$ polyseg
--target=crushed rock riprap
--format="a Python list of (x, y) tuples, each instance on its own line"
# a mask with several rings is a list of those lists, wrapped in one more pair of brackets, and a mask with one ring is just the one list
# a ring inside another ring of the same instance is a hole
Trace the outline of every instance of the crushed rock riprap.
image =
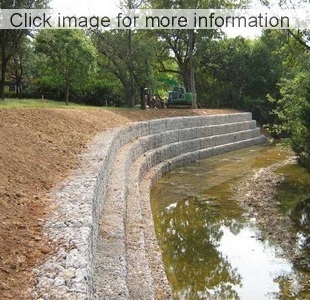
[[(221, 110), (201, 109), (197, 110), (163, 109), (133, 110), (124, 109), (76, 108), (70, 108), (30, 108), (0, 109), (0, 165), (1, 173), (0, 196), (0, 299), (40, 299), (40, 297), (33, 297), (30, 292), (34, 287), (36, 280), (44, 275), (46, 282), (60, 286), (64, 282), (58, 278), (62, 268), (56, 268), (52, 279), (48, 277), (46, 272), (34, 274), (33, 269), (47, 261), (54, 263), (50, 258), (60, 248), (66, 246), (69, 250), (76, 246), (72, 241), (67, 245), (64, 241), (60, 242), (47, 234), (45, 224), (60, 210), (51, 193), (69, 177), (80, 164), (80, 154), (87, 150), (87, 146), (97, 134), (137, 121), (145, 121), (153, 119), (184, 116), (226, 114), (238, 112), (230, 109)], [(64, 275), (65, 280), (80, 282), (83, 277), (81, 272), (73, 273), (73, 269)], [(65, 260), (66, 248), (58, 253), (60, 262)], [(48, 292), (44, 292), (47, 296), (41, 299), (56, 299)], [(76, 262), (71, 260), (70, 255), (66, 263), (73, 266)], [(65, 240), (67, 233), (62, 232), (61, 238)], [(72, 209), (68, 208), (68, 212), (73, 219)], [(79, 242), (84, 235), (83, 231), (78, 238)]]
[[(138, 183), (149, 168), (159, 165), (161, 172), (201, 158), (242, 147), (264, 142), (265, 138), (255, 126), (248, 112), (239, 116), (230, 115), (208, 119), (218, 130), (207, 133), (214, 135), (215, 140), (210, 147), (210, 136), (205, 137), (198, 129), (208, 127), (210, 122), (204, 123), (201, 118), (176, 118), (174, 122), (158, 120), (150, 122), (143, 122), (112, 129), (97, 136), (80, 157), (80, 167), (71, 172), (71, 176), (51, 192), (50, 196), (56, 208), (46, 221), (44, 226), (45, 232), (55, 246), (55, 254), (33, 269), (34, 285), (32, 296), (36, 299), (70, 299), (78, 300), (91, 299), (94, 291), (98, 292), (100, 298), (113, 299), (167, 299), (170, 293), (167, 283), (161, 284), (164, 288), (154, 291), (153, 282), (160, 283), (165, 275), (157, 270), (143, 263), (147, 257), (159, 256), (160, 251), (151, 247), (147, 250), (148, 241), (145, 237), (141, 203), (140, 202)], [(102, 260), (97, 264), (96, 260), (100, 249), (98, 241), (104, 243)], [(98, 284), (93, 285), (94, 277), (104, 280)], [(95, 270), (104, 270), (99, 276), (94, 276)], [(182, 119), (182, 129), (175, 130), (175, 125), (179, 125)], [(163, 131), (170, 132), (167, 137), (163, 139)], [(247, 121), (243, 126), (239, 126), (243, 121)], [(192, 130), (197, 131), (192, 137)], [(176, 146), (181, 146), (175, 152)], [(159, 164), (168, 159), (164, 164)], [(136, 167), (133, 162), (138, 162)], [(108, 233), (106, 228), (111, 228)]]

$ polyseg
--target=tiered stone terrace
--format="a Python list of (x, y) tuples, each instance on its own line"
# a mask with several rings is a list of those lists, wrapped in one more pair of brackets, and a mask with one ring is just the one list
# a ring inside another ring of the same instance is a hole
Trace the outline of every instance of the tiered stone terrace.
[(56, 241), (64, 240), (54, 257), (35, 270), (38, 279), (36, 289), (32, 294), (38, 298), (47, 296), (51, 299), (171, 299), (171, 291), (165, 275), (155, 234), (149, 200), (151, 187), (162, 175), (178, 167), (212, 156), (265, 142), (265, 138), (261, 133), (250, 113), (236, 113), (234, 114), (170, 118), (135, 123), (99, 136), (94, 142), (90, 151), (84, 154), (82, 167), (76, 172), (75, 176), (63, 184), (61, 188), (54, 192), (53, 196), (58, 202), (60, 207), (59, 212), (47, 225), (48, 234)]

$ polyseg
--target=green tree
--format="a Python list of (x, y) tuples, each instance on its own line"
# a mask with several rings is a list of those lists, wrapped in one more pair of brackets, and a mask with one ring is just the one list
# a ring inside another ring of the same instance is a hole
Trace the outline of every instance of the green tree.
[(278, 122), (271, 127), (273, 132), (278, 135), (288, 137), (293, 149), (299, 157), (299, 162), (310, 170), (310, 70), (310, 52), (307, 51), (302, 53), (302, 58), (299, 65), (295, 67), (294, 71), (292, 70), (289, 77), (283, 78), (280, 83), (280, 92), (281, 96), (277, 98), (270, 97), (270, 101), (276, 104), (276, 109), (272, 112), (278, 117)]
[(206, 41), (200, 44), (198, 55), (200, 59), (199, 64), (200, 65), (199, 74), (206, 74), (202, 80), (204, 81), (200, 85), (201, 90), (207, 91), (205, 101), (212, 107), (229, 107), (240, 108), (241, 102), (245, 91), (249, 76), (250, 52), (251, 52), (249, 42), (243, 38), (237, 38), (233, 39)]
[(25, 33), (21, 30), (0, 30), (0, 42), (1, 64), (1, 75), (0, 96), (3, 100), (5, 96), (5, 84), (7, 72), (8, 63), (17, 50), (20, 42)]
[[(22, 41), (23, 37), (29, 34), (29, 30), (16, 30), (0, 29), (0, 46), (1, 68), (0, 96), (4, 100), (5, 84), (8, 64), (11, 59), (16, 52), (21, 49), (20, 46), (20, 42)], [(21, 9), (42, 8), (46, 7), (48, 0), (14, 0), (16, 1), (8, 0), (2, 0), (0, 3), (0, 9)]]
[(23, 36), (16, 50), (8, 64), (8, 68), (7, 73), (10, 79), (14, 79), (16, 88), (16, 95), (20, 100), (24, 94), (24, 89), (23, 91), (24, 86), (29, 86), (31, 80), (33, 68), (34, 54), (33, 48), (30, 40), (27, 36)]
[(87, 104), (91, 105), (102, 106), (121, 106), (123, 99), (123, 88), (116, 76), (102, 68), (98, 68), (98, 70), (94, 76), (90, 76), (89, 79), (78, 85), (74, 87), (74, 89), (72, 92), (72, 96), (73, 101)]
[(148, 31), (138, 31), (135, 35), (134, 44), (135, 42), (134, 53), (134, 69), (135, 67), (134, 77), (137, 87), (140, 92), (140, 98), (141, 108), (145, 110), (145, 106), (144, 91), (145, 89), (154, 86), (155, 75), (156, 69), (156, 53), (159, 48), (159, 44), (157, 40), (151, 35), (149, 35)]
[(240, 37), (227, 39), (207, 41), (200, 43), (197, 50), (197, 57), (199, 60), (199, 66), (197, 69), (197, 90), (201, 96), (201, 100), (209, 107), (228, 107), (252, 111), (254, 118), (263, 123), (269, 122), (271, 118), (269, 112), (274, 108), (272, 103), (269, 102), (266, 96), (269, 94), (274, 96), (278, 96), (278, 83), (282, 74), (282, 64), (281, 57), (270, 49), (264, 40), (260, 38), (253, 41)]
[[(220, 34), (217, 30), (204, 30), (196, 31), (192, 29), (190, 30), (160, 30), (156, 31), (158, 38), (162, 41), (162, 45), (165, 51), (161, 52), (168, 55), (167, 60), (173, 58), (177, 64), (178, 68), (177, 70), (173, 69), (172, 70), (166, 67), (165, 62), (161, 61), (162, 72), (168, 72), (177, 73), (180, 79), (188, 90), (193, 93), (193, 107), (196, 107), (195, 93), (196, 95), (195, 71), (197, 64), (196, 54), (197, 46), (201, 41), (212, 40)], [(235, 1), (211, 0), (180, 1), (160, 0), (150, 0), (151, 8), (160, 9), (195, 9), (228, 8), (236, 7)], [(245, 1), (241, 1), (242, 5)]]
[[(135, 102), (135, 93), (133, 71), (133, 51), (132, 46), (130, 50), (127, 46), (128, 44), (128, 31), (124, 30), (115, 30), (111, 31), (101, 32), (96, 31), (93, 35), (93, 40), (96, 47), (98, 51), (101, 55), (99, 58), (99, 63), (100, 67), (110, 72), (116, 76), (121, 82), (124, 88), (125, 92), (125, 96), (127, 103), (128, 107), (133, 107)], [(132, 36), (130, 39), (132, 40)]]
[[(124, 30), (114, 30), (109, 32), (93, 31), (93, 40), (98, 50), (102, 55), (100, 62), (101, 66), (116, 76), (121, 82), (125, 91), (125, 96), (128, 107), (134, 107), (136, 100), (136, 94), (139, 89), (136, 85), (140, 85), (140, 89), (149, 82), (151, 71), (150, 67), (152, 58), (152, 52), (150, 47), (151, 43), (147, 44), (149, 37), (143, 33), (129, 29)], [(135, 9), (143, 7), (145, 4), (145, 0), (124, 0), (119, 2), (122, 9)]]
[(284, 137), (288, 138), (293, 149), (299, 157), (300, 163), (309, 168), (310, 162), (310, 92), (310, 63), (309, 30), (302, 31), (296, 30), (278, 31), (273, 30), (264, 32), (262, 40), (273, 53), (273, 59), (281, 59), (281, 78), (278, 80), (279, 94), (270, 94), (269, 99), (274, 108), (272, 112), (275, 118), (273, 122), (267, 126), (276, 137)]
[(135, 103), (136, 92), (141, 89), (151, 84), (153, 76), (153, 65), (155, 62), (155, 55), (157, 40), (152, 36), (148, 34), (144, 31), (132, 32), (131, 38), (131, 47), (129, 51), (128, 46), (128, 30), (112, 30), (114, 31), (98, 32), (93, 33), (93, 40), (100, 54), (99, 64), (103, 69), (108, 71), (115, 75), (121, 82), (124, 88), (126, 101), (129, 107), (133, 107)]
[(83, 83), (90, 76), (94, 74), (97, 60), (96, 51), (90, 40), (82, 30), (76, 30), (64, 29), (62, 30), (43, 30), (38, 33), (36, 37), (36, 51), (42, 54), (47, 63), (46, 65), (47, 69), (42, 70), (48, 74), (52, 71), (63, 84), (65, 89), (65, 99), (67, 106), (69, 101), (70, 90), (76, 85)]

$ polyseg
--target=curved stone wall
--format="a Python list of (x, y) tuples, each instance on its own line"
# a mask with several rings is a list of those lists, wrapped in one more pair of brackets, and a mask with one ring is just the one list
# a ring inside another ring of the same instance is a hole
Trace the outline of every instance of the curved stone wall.
[(237, 114), (170, 118), (135, 123), (98, 136), (87, 153), (82, 156), (83, 164), (70, 179), (52, 194), (59, 208), (46, 226), (47, 233), (58, 246), (58, 252), (44, 264), (33, 270), (37, 278), (36, 288), (32, 293), (35, 298), (66, 299), (171, 299), (171, 293), (162, 265), (160, 252), (156, 240), (149, 201), (149, 190), (159, 177), (177, 167), (221, 153), (265, 142), (265, 138), (257, 127), (250, 113), (237, 113)]

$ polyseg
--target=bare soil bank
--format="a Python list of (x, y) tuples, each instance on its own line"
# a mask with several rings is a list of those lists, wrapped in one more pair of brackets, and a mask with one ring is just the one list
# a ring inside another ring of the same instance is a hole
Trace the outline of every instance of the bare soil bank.
[(52, 246), (42, 233), (42, 226), (45, 220), (54, 208), (47, 196), (48, 191), (61, 182), (79, 163), (78, 155), (85, 149), (88, 143), (97, 133), (108, 130), (111, 128), (124, 125), (130, 122), (177, 116), (198, 115), (233, 113), (233, 110), (149, 110), (145, 111), (133, 110), (71, 109), (11, 109), (7, 110), (0, 110), (0, 168), (1, 172), (0, 189), (0, 299), (30, 299), (28, 291), (31, 285), (31, 270), (33, 266), (43, 261), (53, 250)]

